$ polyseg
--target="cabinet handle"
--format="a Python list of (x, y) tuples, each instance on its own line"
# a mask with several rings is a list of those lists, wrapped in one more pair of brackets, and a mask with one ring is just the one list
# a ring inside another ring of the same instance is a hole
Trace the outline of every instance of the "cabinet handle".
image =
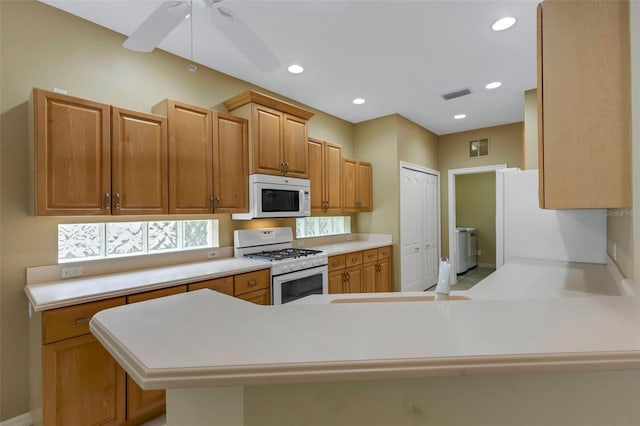
[(209, 199), (209, 208), (212, 212), (214, 209), (214, 197), (212, 194)]
[(359, 210), (361, 208), (362, 204), (362, 203), (358, 201), (357, 203), (356, 201), (356, 206)]
[(280, 165), (280, 170), (284, 175), (285, 173), (285, 171), (284, 162), (281, 162)]
[(91, 317), (87, 317), (85, 318), (80, 318), (75, 320), (75, 323), (78, 324), (83, 324), (88, 323), (91, 319)]
[(381, 271), (381, 264), (377, 264), (376, 267), (376, 271), (379, 272)]
[(253, 280), (249, 280), (247, 284), (248, 286), (252, 287), (258, 284), (258, 280), (256, 279), (251, 279)]
[(334, 261), (332, 264), (332, 266), (337, 267), (335, 266), (339, 266), (339, 261)]
[(120, 209), (120, 195), (119, 193), (115, 193), (115, 209), (118, 210)]
[(219, 209), (220, 207), (220, 197), (218, 196), (216, 196), (216, 209)]
[(111, 203), (110, 197), (110, 193), (108, 191), (106, 194), (105, 192), (104, 204), (104, 208), (106, 209), (110, 209)]
[(285, 168), (285, 174), (288, 173), (289, 169), (289, 165), (288, 162), (284, 162)]

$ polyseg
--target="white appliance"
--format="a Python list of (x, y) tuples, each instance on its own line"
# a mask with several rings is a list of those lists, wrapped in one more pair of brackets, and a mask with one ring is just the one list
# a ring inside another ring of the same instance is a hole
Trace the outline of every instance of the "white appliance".
[(285, 303), (313, 294), (328, 294), (328, 253), (318, 250), (293, 248), (293, 233), (290, 227), (241, 230), (234, 231), (234, 257), (246, 257), (270, 263), (271, 287), (271, 298), (272, 304), (277, 305)]
[(603, 264), (607, 261), (606, 246), (606, 209), (554, 210), (540, 209), (538, 201), (538, 170), (503, 169), (496, 173), (496, 184), (498, 205), (496, 211), (498, 224), (502, 221), (503, 227), (497, 226), (497, 267), (515, 258), (527, 258)]
[(310, 179), (290, 178), (291, 177), (260, 174), (251, 174), (249, 178), (249, 213), (232, 214), (233, 219), (247, 220), (257, 218), (278, 218), (310, 216)]
[(468, 271), (477, 267), (477, 232), (476, 228), (470, 227), (471, 228), (466, 228), (468, 236), (467, 253), (467, 271)]
[(457, 275), (463, 274), (467, 271), (468, 267), (468, 244), (469, 244), (467, 228), (462, 227), (458, 227), (456, 230), (456, 241), (457, 245), (456, 250), (457, 255), (456, 264), (456, 269)]

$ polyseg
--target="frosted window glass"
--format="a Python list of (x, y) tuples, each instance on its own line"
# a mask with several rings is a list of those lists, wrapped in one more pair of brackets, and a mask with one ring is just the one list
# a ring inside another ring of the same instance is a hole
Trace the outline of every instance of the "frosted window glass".
[(115, 223), (106, 223), (107, 249), (107, 256), (128, 255), (132, 255), (139, 254), (144, 252), (144, 242), (145, 238), (144, 231), (145, 222), (119, 222)]
[(179, 246), (178, 221), (163, 221), (161, 222), (148, 222), (148, 251), (164, 251), (177, 249)]
[(104, 224), (100, 223), (91, 223), (87, 224), (62, 224), (58, 226), (58, 258), (64, 260), (94, 258), (98, 258), (104, 255)]
[(191, 221), (184, 221), (183, 225), (184, 227), (184, 247), (194, 248), (205, 247), (210, 247), (212, 240), (212, 222), (209, 220), (193, 220)]
[(349, 216), (339, 216), (335, 217), (328, 216), (314, 217), (296, 218), (296, 237), (299, 238), (319, 236), (323, 236), (343, 234), (351, 232)]

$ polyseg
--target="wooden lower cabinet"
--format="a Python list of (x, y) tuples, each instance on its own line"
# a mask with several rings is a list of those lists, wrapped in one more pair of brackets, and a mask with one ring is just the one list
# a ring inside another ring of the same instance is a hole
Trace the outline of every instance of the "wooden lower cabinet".
[(188, 291), (193, 291), (201, 289), (209, 289), (217, 291), (221, 293), (226, 294), (232, 296), (234, 295), (234, 277), (232, 276), (225, 277), (209, 280), (199, 282), (188, 285)]
[(80, 336), (44, 345), (43, 352), (43, 425), (119, 425), (124, 423), (126, 414), (125, 385), (126, 381), (125, 372), (96, 339), (90, 334)]
[(270, 291), (267, 287), (267, 289), (262, 289), (236, 296), (236, 297), (256, 304), (263, 305), (271, 305), (271, 296)]
[(391, 278), (391, 246), (367, 250), (360, 252), (355, 252), (342, 255), (330, 256), (328, 264), (329, 272), (328, 276), (329, 286), (329, 294), (353, 293), (388, 292), (392, 291)]
[(271, 278), (269, 268), (261, 270), (240, 274), (234, 276), (234, 296), (260, 305), (271, 305), (270, 282)]

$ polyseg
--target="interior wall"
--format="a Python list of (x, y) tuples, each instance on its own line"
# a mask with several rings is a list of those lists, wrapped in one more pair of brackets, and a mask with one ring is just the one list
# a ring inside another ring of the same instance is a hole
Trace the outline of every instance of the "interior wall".
[[(522, 168), (523, 138), (523, 122), (509, 124), (444, 135), (439, 137), (438, 163), (441, 174), (441, 223), (442, 255), (449, 257), (448, 216), (448, 173), (449, 169), (466, 168), (501, 164), (505, 163), (509, 167), (517, 167)], [(482, 138), (489, 138), (489, 152), (488, 156), (469, 158), (469, 141)]]
[(477, 260), (479, 264), (496, 265), (496, 197), (495, 172), (470, 174), (456, 176), (455, 182), (456, 186), (456, 227), (475, 227), (477, 234), (477, 249), (482, 251)]
[(524, 92), (524, 129), (523, 168), (524, 170), (533, 169), (538, 169), (538, 120), (537, 89), (532, 89)]
[[(0, 87), (1, 95), (0, 116), (1, 136), (0, 243), (1, 257), (0, 290), (1, 329), (0, 346), (0, 421), (25, 413), (29, 408), (27, 299), (23, 291), (26, 267), (57, 264), (57, 224), (62, 223), (75, 223), (112, 220), (108, 217), (35, 217), (28, 214), (29, 187), (27, 102), (33, 87), (66, 89), (70, 95), (141, 111), (149, 111), (153, 105), (165, 98), (172, 98), (197, 105), (224, 110), (223, 101), (248, 89), (265, 90), (202, 66), (194, 73), (187, 71), (187, 61), (159, 50), (144, 55), (121, 48), (124, 36), (38, 2), (27, 1), (0, 1)], [(346, 155), (354, 153), (354, 129), (352, 124), (314, 109), (316, 115), (309, 121), (309, 135), (341, 144)], [(262, 226), (263, 221), (231, 221), (230, 215), (210, 215), (219, 220), (221, 246), (232, 246), (234, 228)], [(147, 220), (149, 217), (129, 216), (117, 220)], [(271, 221), (276, 225), (288, 226), (295, 221)], [(171, 216), (182, 220), (190, 216)]]

